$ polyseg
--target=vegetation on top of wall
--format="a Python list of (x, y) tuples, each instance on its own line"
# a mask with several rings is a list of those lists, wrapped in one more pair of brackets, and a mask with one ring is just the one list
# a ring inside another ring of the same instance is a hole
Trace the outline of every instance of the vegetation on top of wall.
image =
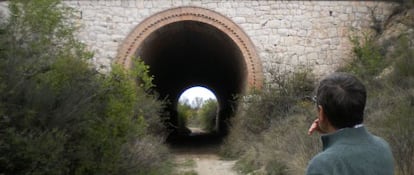
[[(155, 133), (163, 129), (157, 125), (162, 104), (146, 92), (152, 84), (147, 72), (147, 68), (141, 61), (136, 61), (133, 70), (124, 70), (120, 65), (114, 65), (111, 72), (106, 75), (98, 73), (89, 62), (93, 54), (85, 49), (84, 45), (75, 39), (73, 33), (76, 29), (65, 19), (72, 12), (57, 0), (38, 0), (34, 1), (17, 0), (9, 2), (10, 18), (0, 25), (0, 153), (1, 174), (13, 174), (166, 174), (170, 171), (169, 155), (165, 147), (160, 143), (164, 140)], [(137, 78), (142, 80), (140, 86), (137, 85)]]
[(350, 39), (354, 46), (353, 51), (355, 55), (354, 59), (351, 60), (348, 65), (347, 65), (339, 70), (342, 71), (349, 72), (361, 77), (372, 77), (379, 74), (388, 65), (388, 61), (386, 60), (381, 48), (375, 41), (373, 37), (372, 37), (367, 34), (365, 34), (362, 38), (355, 36)]

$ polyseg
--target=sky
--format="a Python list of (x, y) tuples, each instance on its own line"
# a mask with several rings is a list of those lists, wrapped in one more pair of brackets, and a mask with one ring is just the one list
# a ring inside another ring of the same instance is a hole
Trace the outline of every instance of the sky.
[(203, 87), (197, 86), (186, 90), (180, 97), (179, 99), (180, 103), (184, 98), (189, 99), (190, 104), (196, 97), (201, 97), (204, 101), (208, 99), (216, 99), (215, 95), (209, 90)]

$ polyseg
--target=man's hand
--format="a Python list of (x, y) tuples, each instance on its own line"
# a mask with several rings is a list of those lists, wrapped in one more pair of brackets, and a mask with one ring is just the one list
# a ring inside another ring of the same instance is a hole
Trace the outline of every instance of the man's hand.
[(320, 133), (322, 133), (324, 132), (320, 129), (319, 124), (319, 119), (316, 119), (312, 124), (309, 129), (308, 131), (308, 135), (310, 135), (314, 132), (316, 131)]

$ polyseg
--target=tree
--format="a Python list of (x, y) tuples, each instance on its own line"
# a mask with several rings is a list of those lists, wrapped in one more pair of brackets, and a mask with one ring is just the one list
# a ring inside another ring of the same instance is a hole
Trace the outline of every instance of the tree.
[(192, 102), (192, 106), (197, 109), (201, 108), (204, 102), (203, 98), (201, 97), (195, 97)]

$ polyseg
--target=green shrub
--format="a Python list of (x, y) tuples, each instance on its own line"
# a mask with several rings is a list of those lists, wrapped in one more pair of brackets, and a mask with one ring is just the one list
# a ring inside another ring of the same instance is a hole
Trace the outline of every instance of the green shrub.
[(98, 73), (88, 62), (93, 54), (85, 50), (85, 46), (76, 40), (73, 34), (75, 29), (65, 18), (71, 14), (71, 10), (60, 4), (60, 0), (39, 0), (33, 1), (18, 0), (9, 2), (10, 17), (6, 23), (0, 27), (0, 154), (1, 174), (13, 174), (165, 174), (170, 169), (168, 152), (162, 144), (162, 140), (157, 134), (164, 129), (159, 124), (162, 104), (153, 96), (147, 94), (152, 84), (151, 77), (147, 75), (148, 67), (138, 60), (134, 62), (134, 68), (126, 70), (119, 65), (114, 65), (111, 72), (105, 75)]
[(369, 79), (365, 77), (374, 77), (379, 75), (384, 69), (388, 64), (388, 63), (383, 54), (382, 48), (377, 44), (375, 42), (374, 38), (366, 34), (365, 33), (362, 39), (357, 36), (351, 37), (351, 42), (354, 44), (353, 51), (355, 55), (354, 59), (351, 60), (348, 65), (345, 66), (341, 71), (349, 72), (357, 76), (365, 79)]
[(69, 169), (64, 167), (68, 167), (70, 162), (65, 159), (61, 159), (65, 153), (65, 145), (61, 143), (67, 142), (68, 136), (61, 131), (56, 130), (46, 131), (39, 131), (29, 130), (17, 131), (11, 128), (3, 131), (0, 146), (0, 152), (1, 156), (0, 163), (2, 166), (2, 173), (11, 174), (64, 174), (69, 174)]
[(230, 133), (221, 149), (222, 155), (231, 158), (241, 157), (235, 167), (243, 173), (262, 174), (292, 174), (303, 173), (309, 158), (319, 150), (316, 138), (311, 139), (307, 136), (306, 132), (310, 124), (315, 117), (310, 117), (315, 106), (308, 100), (314, 88), (313, 77), (306, 70), (290, 75), (275, 75), (268, 85), (260, 91), (256, 91), (244, 97), (241, 103), (241, 107), (232, 121), (233, 126)]

